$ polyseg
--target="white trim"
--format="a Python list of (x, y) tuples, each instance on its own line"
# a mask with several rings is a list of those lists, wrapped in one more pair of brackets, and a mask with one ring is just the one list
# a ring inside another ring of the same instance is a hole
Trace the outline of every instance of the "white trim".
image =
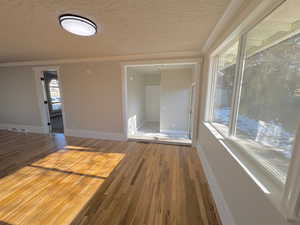
[[(240, 102), (241, 93), (242, 85), (244, 70), (245, 60), (246, 36), (244, 35), (243, 34), (239, 40), (238, 50), (237, 55), (235, 72), (234, 77), (232, 100), (231, 99), (232, 104), (231, 106), (232, 110), (230, 119), (229, 130), (229, 136), (234, 136), (236, 133), (236, 128), (238, 119), (238, 115)], [(215, 70), (215, 74), (212, 75), (216, 77), (216, 72)], [(216, 87), (214, 87), (214, 92), (216, 89)]]
[(133, 66), (131, 67), (146, 66), (155, 66), (174, 65), (172, 66), (179, 65), (184, 65), (191, 64), (189, 65), (199, 64), (201, 65), (203, 61), (203, 58), (199, 56), (198, 57), (192, 58), (171, 59), (158, 59), (152, 60), (134, 61), (127, 61), (121, 62), (122, 67), (128, 67)]
[(48, 123), (50, 119), (48, 105), (46, 104), (45, 106), (44, 101), (47, 100), (47, 99), (44, 86), (43, 85), (40, 78), (44, 75), (41, 74), (45, 71), (56, 71), (59, 83), (59, 87), (61, 96), (62, 109), (61, 107), (62, 113), (64, 130), (65, 129), (67, 128), (66, 123), (66, 119), (64, 107), (64, 106), (63, 83), (60, 74), (60, 67), (58, 66), (40, 66), (38, 67), (33, 67), (34, 74), (35, 78), (37, 95), (37, 101), (40, 111), (41, 118), (43, 126), (44, 133), (50, 133)]
[(186, 135), (187, 136), (188, 135), (188, 131), (180, 130), (175, 130), (163, 129), (159, 131), (161, 132), (159, 133), (164, 133), (178, 135)]
[(128, 139), (129, 141), (142, 142), (146, 142), (158, 144), (167, 144), (181, 146), (187, 146), (191, 147), (191, 143), (183, 141), (179, 142), (178, 141), (166, 140), (156, 139), (153, 137), (135, 137), (133, 136)]
[(122, 113), (123, 125), (123, 132), (124, 136), (128, 141), (128, 111), (127, 107), (128, 103), (127, 99), (127, 67), (122, 65), (121, 64), (121, 68), (122, 84), (122, 107), (123, 115)]
[(203, 63), (202, 62), (203, 61), (201, 58), (201, 62), (197, 64), (196, 63), (193, 69), (194, 77), (195, 78), (194, 83), (195, 88), (194, 93), (194, 98), (192, 104), (192, 115), (191, 122), (190, 120), (192, 131), (191, 129), (192, 135), (191, 133), (192, 142), (192, 146), (196, 146), (197, 142), (198, 132), (199, 111), (199, 107), (200, 105), (199, 103), (201, 99), (200, 96), (200, 90), (201, 86), (200, 82), (201, 72), (201, 67)]
[(89, 130), (73, 129), (65, 129), (65, 136), (70, 136), (86, 138), (92, 138), (108, 140), (125, 141), (126, 141), (126, 137), (121, 133), (115, 133), (101, 132)]
[(37, 105), (38, 103), (40, 113), (43, 130), (43, 133), (49, 133), (49, 127), (47, 124), (49, 120), (49, 117), (47, 109), (48, 109), (43, 102), (45, 99), (45, 91), (40, 79), (41, 77), (41, 73), (42, 71), (37, 68), (33, 68), (34, 73), (36, 90), (37, 98)]
[(224, 198), (224, 196), (220, 188), (212, 170), (205, 155), (204, 151), (200, 150), (203, 149), (198, 143), (197, 148), (197, 152), (202, 163), (203, 168), (211, 191), (216, 204), (217, 209), (221, 219), (223, 225), (236, 225), (230, 210)]
[(223, 147), (230, 155), (240, 166), (255, 183), (261, 190), (265, 195), (267, 199), (282, 215), (287, 216), (282, 206), (282, 200), (284, 184), (277, 179), (268, 171), (254, 158), (245, 151), (245, 147), (240, 143), (232, 138), (228, 138), (224, 137), (214, 125), (208, 122), (204, 122), (202, 123), (209, 133), (214, 136), (214, 137)]
[[(280, 5), (286, 1), (287, 0), (264, 0), (259, 3), (259, 5), (252, 5), (256, 2), (252, 3), (249, 3), (248, 7), (255, 7), (253, 11), (245, 18), (238, 24), (227, 24), (226, 29), (226, 31), (230, 31), (232, 26), (236, 25), (235, 30), (234, 28), (221, 43), (214, 49), (210, 55), (210, 56), (214, 56), (218, 54), (224, 47), (228, 45), (228, 43), (239, 37), (240, 37), (244, 34), (245, 34), (254, 27), (266, 17), (279, 7)], [(234, 15), (235, 19), (238, 16)], [(238, 20), (235, 21), (239, 22)]]
[[(130, 67), (144, 66), (167, 65), (181, 65), (188, 64), (194, 67), (193, 72), (196, 78), (195, 100), (193, 104), (193, 118), (192, 120), (194, 124), (198, 124), (198, 110), (199, 102), (198, 98), (200, 86), (200, 68), (202, 64), (202, 57), (197, 58), (188, 59), (172, 59), (174, 60), (169, 59), (142, 61), (122, 62), (121, 65), (122, 87), (122, 99), (123, 121), (123, 130), (126, 141), (128, 138), (128, 124), (127, 95), (127, 68)], [(196, 146), (198, 126), (193, 126), (192, 133), (192, 146)]]
[(5, 130), (15, 131), (18, 132), (22, 132), (27, 133), (25, 132), (36, 133), (45, 133), (45, 131), (43, 127), (37, 126), (26, 125), (16, 124), (0, 124), (0, 129)]
[(161, 59), (170, 58), (180, 58), (184, 57), (189, 58), (199, 57), (201, 56), (200, 52), (196, 51), (181, 51), (177, 52), (166, 52), (162, 53), (142, 54), (130, 55), (118, 56), (96, 57), (92, 58), (88, 58), (68, 59), (46, 60), (29, 61), (13, 62), (0, 63), (0, 67), (5, 67), (26, 66), (30, 66), (51, 65), (66, 64), (75, 63), (94, 62), (115, 61), (119, 61), (140, 60), (153, 59), (157, 58)]
[(287, 177), (286, 185), (282, 201), (283, 209), (285, 210), (287, 219), (293, 221), (300, 221), (300, 175), (299, 177), (300, 165), (300, 127), (299, 125), (297, 132), (297, 137), (296, 135), (292, 156), (292, 160), (291, 160), (289, 169)]
[[(288, 176), (288, 180), (292, 179), (285, 184), (285, 194), (283, 197), (283, 188), (269, 173), (268, 175), (266, 169), (261, 169), (259, 163), (244, 153), (244, 147), (235, 141), (233, 141), (221, 135), (225, 139), (222, 140), (216, 136), (213, 132), (211, 132), (227, 150), (232, 156), (264, 192), (267, 191), (271, 192), (266, 194), (266, 196), (279, 212), (289, 220), (295, 220), (299, 218), (300, 196), (300, 182), (299, 175), (300, 159), (297, 159), (298, 162), (294, 162), (296, 157), (292, 158)], [(213, 92), (214, 66), (215, 61), (214, 58), (229, 42), (237, 38), (240, 38), (261, 21), (280, 6), (285, 0), (266, 0), (260, 2), (254, 9), (253, 5), (254, 10), (248, 14), (240, 23), (239, 19), (240, 15), (236, 16), (237, 20), (227, 27), (227, 36), (219, 43), (211, 43), (214, 44), (219, 44), (213, 48), (215, 49), (210, 49), (209, 58), (209, 71), (204, 76), (204, 103), (204, 117), (202, 122), (210, 120), (210, 112), (212, 101)], [(299, 150), (294, 150), (293, 154), (299, 156)], [(298, 178), (294, 181), (290, 174), (294, 174), (293, 176)], [(298, 133), (296, 138), (300, 138), (300, 134)], [(296, 147), (300, 149), (300, 144)], [(231, 29), (234, 25), (235, 29)]]
[(209, 74), (203, 78), (203, 82), (202, 86), (204, 87), (202, 93), (204, 98), (202, 98), (202, 105), (204, 112), (202, 116), (201, 121), (211, 121), (213, 118), (213, 105), (215, 89), (215, 85), (216, 79), (215, 72), (217, 68), (218, 62), (218, 61), (215, 56), (210, 56), (209, 59), (208, 65), (209, 67), (207, 73)]

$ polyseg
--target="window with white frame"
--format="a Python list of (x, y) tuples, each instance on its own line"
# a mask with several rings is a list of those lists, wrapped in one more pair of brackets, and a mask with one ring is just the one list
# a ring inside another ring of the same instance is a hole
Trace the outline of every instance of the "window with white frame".
[(233, 83), (234, 84), (236, 66), (239, 40), (233, 41), (215, 57), (215, 63), (214, 67), (215, 71), (215, 78), (213, 100), (212, 115), (212, 121), (219, 129), (223, 134), (228, 134), (228, 130), (232, 109)]
[(289, 166), (291, 160), (296, 132), (299, 125), (300, 115), (300, 9), (299, 0), (287, 0), (280, 6), (249, 31), (241, 36), (239, 40), (231, 43), (214, 57), (213, 82), (210, 116), (211, 123), (226, 137), (240, 144), (248, 155), (254, 159), (283, 184), (286, 182)]

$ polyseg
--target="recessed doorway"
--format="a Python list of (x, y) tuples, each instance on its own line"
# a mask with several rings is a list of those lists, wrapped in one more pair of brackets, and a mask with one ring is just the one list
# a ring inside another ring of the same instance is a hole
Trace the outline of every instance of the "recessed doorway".
[(46, 101), (43, 103), (47, 105), (49, 118), (49, 128), (51, 133), (64, 133), (64, 129), (62, 111), (62, 104), (60, 90), (59, 84), (60, 85), (58, 78), (57, 71), (44, 71), (43, 73), (43, 77), (41, 78), (44, 83)]
[(61, 83), (59, 77), (59, 71), (57, 67), (37, 67), (39, 68), (34, 68), (36, 76), (37, 87), (39, 104), (41, 113), (42, 120), (44, 127), (44, 133), (64, 133), (64, 121), (63, 100)]
[(138, 140), (160, 142), (164, 142), (180, 144), (192, 144), (193, 137), (196, 133), (193, 129), (193, 122), (195, 118), (196, 101), (195, 101), (197, 82), (196, 64), (166, 64), (144, 65), (129, 65), (125, 66), (125, 92), (126, 104), (125, 108), (126, 114), (126, 131), (128, 139)]

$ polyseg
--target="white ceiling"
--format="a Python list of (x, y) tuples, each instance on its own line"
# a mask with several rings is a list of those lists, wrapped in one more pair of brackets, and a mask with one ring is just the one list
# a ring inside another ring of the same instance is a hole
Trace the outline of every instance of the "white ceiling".
[[(186, 51), (200, 51), (212, 30), (223, 13), (230, 0), (1, 0), (0, 15), (0, 26), (2, 30), (0, 34), (0, 62), (8, 62), (38, 60), (65, 59), (116, 56)], [(103, 31), (92, 37), (83, 37), (75, 36), (61, 29), (57, 20), (58, 16), (64, 13), (72, 13), (87, 17), (91, 19), (103, 28)]]

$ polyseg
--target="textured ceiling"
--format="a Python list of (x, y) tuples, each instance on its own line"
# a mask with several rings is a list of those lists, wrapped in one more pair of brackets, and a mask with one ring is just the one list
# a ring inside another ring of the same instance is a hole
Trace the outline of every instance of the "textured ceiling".
[[(0, 36), (0, 62), (12, 62), (17, 61), (96, 57), (116, 56), (184, 51), (200, 51), (212, 30), (228, 4), (231, 0), (104, 0), (1, 0), (0, 15), (0, 25), (2, 29)], [(75, 36), (62, 30), (58, 24), (57, 17), (64, 13), (73, 13), (88, 17), (101, 26), (103, 30), (93, 37), (83, 37)]]

